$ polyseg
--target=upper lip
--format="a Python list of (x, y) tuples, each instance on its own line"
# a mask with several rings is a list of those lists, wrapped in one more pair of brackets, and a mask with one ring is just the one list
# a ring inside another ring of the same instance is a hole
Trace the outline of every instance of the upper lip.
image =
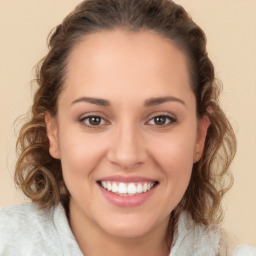
[(156, 182), (157, 180), (150, 178), (139, 176), (129, 176), (113, 175), (115, 176), (110, 176), (104, 177), (99, 179), (98, 181), (109, 181), (122, 182), (126, 183), (133, 182)]

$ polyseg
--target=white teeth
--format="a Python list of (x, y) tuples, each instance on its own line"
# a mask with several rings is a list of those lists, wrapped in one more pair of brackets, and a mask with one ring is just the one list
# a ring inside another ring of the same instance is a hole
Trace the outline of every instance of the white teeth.
[(101, 185), (106, 189), (107, 189), (107, 182), (103, 181), (102, 183), (101, 181)]
[(136, 190), (137, 193), (142, 193), (142, 184), (138, 184)]
[(127, 188), (125, 183), (120, 183), (118, 189), (118, 193), (121, 194), (126, 194), (127, 192)]
[(113, 183), (112, 186), (112, 192), (116, 193), (117, 191), (118, 193), (118, 185), (115, 183)]
[(112, 191), (112, 186), (110, 182), (107, 182), (107, 189), (108, 191)]
[(134, 183), (127, 183), (119, 182), (121, 183), (116, 182), (106, 181), (102, 181), (101, 184), (102, 187), (109, 191), (117, 194), (123, 196), (132, 196), (137, 194), (144, 193), (148, 191), (153, 187), (155, 183), (154, 182)]
[(130, 183), (128, 186), (128, 193), (129, 195), (133, 195), (136, 194), (136, 187), (134, 183)]

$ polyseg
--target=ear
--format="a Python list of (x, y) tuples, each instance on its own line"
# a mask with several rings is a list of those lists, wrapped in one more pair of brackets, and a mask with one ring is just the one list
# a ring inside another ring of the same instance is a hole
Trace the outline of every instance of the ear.
[(45, 120), (47, 132), (47, 136), (49, 140), (49, 152), (52, 157), (56, 159), (60, 159), (59, 145), (58, 140), (58, 127), (57, 123), (56, 118), (52, 116), (49, 112), (45, 112)]
[(194, 163), (200, 160), (202, 156), (204, 150), (205, 142), (206, 137), (208, 128), (210, 124), (210, 122), (208, 116), (202, 116), (204, 117), (200, 118), (198, 122), (197, 135), (195, 147), (194, 154)]

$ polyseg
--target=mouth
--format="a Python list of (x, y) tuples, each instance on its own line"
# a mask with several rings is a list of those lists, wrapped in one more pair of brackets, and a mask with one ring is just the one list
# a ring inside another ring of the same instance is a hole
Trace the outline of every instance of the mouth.
[(98, 185), (102, 187), (104, 189), (117, 195), (125, 197), (134, 196), (139, 195), (145, 193), (149, 191), (158, 185), (159, 183), (158, 181), (154, 181), (136, 182), (121, 182), (109, 181), (105, 180), (103, 181), (99, 180), (98, 182), (97, 180)]
[(149, 178), (138, 176), (129, 176), (129, 177), (114, 175), (116, 176), (111, 176), (105, 177), (96, 181), (101, 193), (105, 199), (113, 205), (120, 207), (138, 207), (142, 205), (148, 201), (156, 192), (156, 188), (160, 183), (160, 181)]

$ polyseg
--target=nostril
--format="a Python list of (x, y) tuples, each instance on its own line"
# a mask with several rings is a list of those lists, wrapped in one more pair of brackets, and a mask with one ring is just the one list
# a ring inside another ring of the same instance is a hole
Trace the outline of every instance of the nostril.
[(122, 125), (119, 123), (116, 128), (113, 132), (110, 139), (111, 143), (108, 148), (107, 157), (109, 161), (113, 164), (120, 166), (120, 168), (125, 169), (131, 169), (135, 168), (139, 166), (145, 162), (147, 158), (147, 153), (145, 149), (145, 144), (142, 140), (143, 137), (140, 130), (132, 124), (131, 126), (132, 121), (130, 121), (126, 118), (122, 123)]
[(120, 166), (123, 169), (132, 169), (137, 167), (145, 163), (147, 156), (146, 157), (146, 152), (143, 152), (143, 149), (140, 149), (135, 151), (124, 149), (118, 148), (120, 149), (111, 149), (108, 153), (107, 157), (109, 161), (113, 164)]

